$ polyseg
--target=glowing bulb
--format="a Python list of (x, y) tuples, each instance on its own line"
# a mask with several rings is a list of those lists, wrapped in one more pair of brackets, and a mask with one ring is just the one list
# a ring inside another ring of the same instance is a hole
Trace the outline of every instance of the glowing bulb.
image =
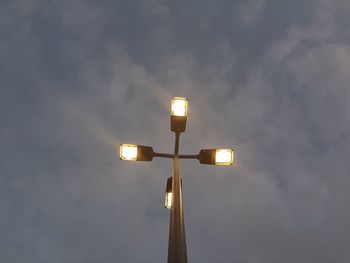
[(178, 97), (174, 97), (172, 100), (171, 107), (171, 115), (176, 116), (187, 116), (188, 102), (189, 101), (185, 98)]
[(165, 207), (169, 209), (171, 209), (172, 203), (172, 192), (168, 192), (170, 193), (166, 193), (165, 200)]
[(125, 160), (136, 161), (137, 159), (137, 145), (127, 144), (121, 144), (120, 149), (120, 158), (121, 160)]
[(218, 165), (230, 165), (233, 163), (234, 157), (234, 153), (232, 149), (217, 149), (215, 155), (215, 164)]

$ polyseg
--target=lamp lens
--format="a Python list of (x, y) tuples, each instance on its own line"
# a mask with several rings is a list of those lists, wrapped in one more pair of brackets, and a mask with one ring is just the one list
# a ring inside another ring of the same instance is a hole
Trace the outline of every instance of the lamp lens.
[(126, 144), (122, 144), (120, 147), (120, 158), (123, 160), (127, 160), (136, 161), (137, 159), (137, 145)]
[(171, 114), (174, 116), (187, 116), (187, 114), (188, 100), (185, 98), (176, 97), (172, 99), (171, 110)]
[(165, 207), (169, 209), (171, 209), (172, 203), (172, 193), (170, 192), (168, 193), (166, 193), (165, 202)]
[(216, 151), (215, 160), (215, 164), (218, 165), (230, 165), (234, 162), (233, 161), (234, 154), (232, 149), (217, 149)]

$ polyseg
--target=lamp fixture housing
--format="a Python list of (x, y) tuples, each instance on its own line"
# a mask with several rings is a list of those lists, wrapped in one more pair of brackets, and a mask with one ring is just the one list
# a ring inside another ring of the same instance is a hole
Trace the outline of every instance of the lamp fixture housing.
[(120, 159), (122, 160), (135, 161), (152, 161), (152, 160), (154, 156), (154, 151), (152, 147), (140, 145), (130, 144), (121, 144), (120, 147)]
[(201, 164), (218, 165), (226, 166), (231, 165), (233, 164), (234, 160), (234, 150), (232, 149), (202, 149), (199, 154), (199, 158), (198, 158)]
[(174, 97), (171, 102), (171, 131), (179, 133), (185, 131), (186, 127), (186, 122), (188, 114), (188, 100), (187, 98), (179, 97)]

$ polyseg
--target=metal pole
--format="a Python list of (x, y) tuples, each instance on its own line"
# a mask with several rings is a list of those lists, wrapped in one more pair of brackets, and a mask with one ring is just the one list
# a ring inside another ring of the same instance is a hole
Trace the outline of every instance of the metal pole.
[(172, 192), (172, 203), (170, 215), (169, 239), (168, 252), (168, 263), (187, 263), (187, 252), (185, 232), (184, 217), (182, 194), (181, 179), (179, 173), (179, 159), (178, 155), (179, 143), (179, 135), (177, 132), (176, 136), (175, 147), (175, 152), (173, 162), (173, 169)]
[(179, 150), (179, 146), (180, 134), (181, 133), (177, 132), (175, 134), (175, 144), (174, 155), (178, 155)]

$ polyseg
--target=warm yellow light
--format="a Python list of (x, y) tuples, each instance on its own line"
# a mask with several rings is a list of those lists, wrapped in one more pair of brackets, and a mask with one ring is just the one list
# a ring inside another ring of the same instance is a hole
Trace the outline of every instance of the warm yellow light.
[(165, 200), (165, 207), (169, 209), (171, 209), (172, 203), (172, 192), (168, 192), (170, 193), (166, 193)]
[(171, 115), (176, 116), (187, 116), (188, 102), (189, 101), (185, 98), (179, 97), (175, 97), (172, 99), (171, 108)]
[(120, 159), (123, 160), (127, 160), (136, 161), (137, 159), (137, 145), (127, 144), (121, 144), (120, 149)]
[(216, 151), (215, 160), (215, 164), (218, 165), (230, 165), (233, 163), (234, 157), (234, 153), (232, 149), (217, 149)]

